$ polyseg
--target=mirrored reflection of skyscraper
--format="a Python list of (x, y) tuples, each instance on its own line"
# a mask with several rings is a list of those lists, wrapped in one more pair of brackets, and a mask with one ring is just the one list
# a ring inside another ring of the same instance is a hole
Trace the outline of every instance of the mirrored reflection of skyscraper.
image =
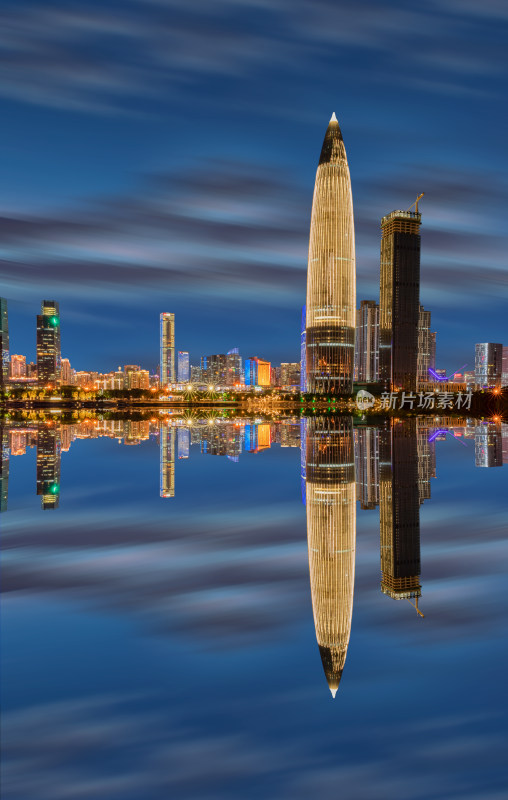
[(9, 447), (8, 430), (0, 420), (0, 512), (7, 511), (8, 495), (9, 463)]
[(488, 423), (482, 422), (475, 427), (475, 467), (487, 468), (503, 466), (503, 461), (501, 424)]
[(379, 458), (380, 462), (380, 518), (381, 586), (382, 592), (395, 599), (417, 598), (421, 595), (420, 574), (420, 497), (416, 419), (409, 418), (403, 422), (389, 421), (386, 428), (380, 430)]
[(61, 454), (61, 435), (59, 426), (49, 424), (39, 427), (37, 437), (36, 470), (37, 494), (42, 496), (42, 506), (43, 510), (58, 508), (60, 492)]
[(39, 384), (59, 384), (61, 379), (61, 349), (59, 304), (53, 300), (43, 300), (41, 310), (41, 314), (37, 316), (37, 375)]
[(308, 261), (306, 315), (306, 355), (307, 391), (321, 393), (351, 394), (353, 381), (356, 304), (355, 242), (351, 183), (345, 148), (339, 124), (334, 113), (326, 132), (317, 169), (312, 208)]
[(365, 426), (356, 426), (354, 430), (356, 485), (357, 497), (362, 509), (374, 509), (379, 503), (379, 431), (377, 427)]
[(174, 313), (166, 312), (160, 313), (160, 384), (162, 388), (176, 382), (175, 361), (175, 317)]
[(160, 497), (165, 498), (175, 497), (175, 447), (176, 429), (167, 422), (161, 421), (159, 430), (160, 440)]
[(338, 688), (344, 667), (350, 636), (353, 601), (356, 535), (355, 480), (352, 420), (346, 417), (330, 419), (308, 419), (306, 427), (306, 493), (307, 527), (310, 579), (314, 621), (319, 649), (327, 681), (333, 698)]

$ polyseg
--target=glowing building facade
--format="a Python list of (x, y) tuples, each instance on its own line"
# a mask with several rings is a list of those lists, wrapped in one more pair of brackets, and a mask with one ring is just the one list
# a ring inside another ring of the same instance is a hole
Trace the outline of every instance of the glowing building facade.
[(0, 386), (2, 386), (7, 380), (9, 376), (9, 338), (8, 319), (7, 300), (3, 298), (0, 298)]
[(306, 359), (307, 391), (317, 393), (351, 394), (353, 385), (356, 303), (355, 241), (351, 182), (344, 144), (338, 121), (333, 113), (326, 132), (317, 169), (312, 208), (308, 262), (306, 316)]
[(178, 351), (178, 383), (185, 383), (189, 382), (190, 378), (190, 359), (189, 352), (185, 351)]
[(307, 419), (305, 442), (306, 450), (305, 470), (308, 548), (311, 592), (316, 635), (325, 674), (331, 693), (335, 697), (344, 667), (350, 636), (352, 614), (355, 568), (356, 524), (356, 496), (352, 420), (348, 417)]
[(160, 314), (160, 385), (163, 387), (176, 383), (175, 360), (175, 317), (174, 313), (165, 312)]
[(61, 349), (59, 304), (52, 300), (43, 300), (41, 310), (41, 314), (37, 316), (37, 339), (36, 343), (37, 357), (37, 376), (39, 384), (59, 384), (61, 379)]
[(245, 360), (245, 385), (250, 386), (269, 387), (271, 384), (271, 363), (255, 357), (252, 357)]
[(54, 509), (58, 508), (60, 491), (61, 457), (61, 428), (51, 425), (39, 427), (37, 438), (36, 467), (37, 494), (42, 496), (41, 504), (43, 510)]
[(175, 496), (175, 446), (176, 430), (166, 422), (161, 421), (159, 434), (160, 438), (160, 498), (170, 498)]
[(502, 373), (503, 345), (500, 343), (477, 343), (475, 346), (475, 379), (478, 387), (500, 387), (502, 382)]

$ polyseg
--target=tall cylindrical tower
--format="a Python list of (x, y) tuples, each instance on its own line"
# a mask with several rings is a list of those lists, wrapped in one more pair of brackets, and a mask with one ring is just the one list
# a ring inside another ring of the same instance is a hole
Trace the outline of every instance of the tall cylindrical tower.
[(355, 241), (352, 197), (350, 176), (342, 134), (335, 114), (333, 114), (325, 135), (316, 176), (313, 200), (310, 233), (307, 285), (306, 349), (307, 391), (317, 393), (351, 394), (353, 387), (356, 293)]

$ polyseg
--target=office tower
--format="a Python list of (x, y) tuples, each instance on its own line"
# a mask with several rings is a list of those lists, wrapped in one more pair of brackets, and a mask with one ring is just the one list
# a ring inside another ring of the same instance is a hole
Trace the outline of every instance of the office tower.
[(503, 466), (503, 453), (502, 449), (503, 445), (501, 424), (491, 424), (482, 422), (475, 427), (475, 467), (487, 468)]
[(503, 345), (499, 343), (477, 343), (475, 346), (475, 379), (478, 387), (501, 387), (503, 352)]
[(386, 389), (398, 390), (402, 389), (415, 391), (417, 387), (417, 369), (419, 313), (420, 261), (420, 233), (421, 215), (418, 211), (418, 200), (415, 212), (395, 210), (381, 219), (380, 315), (380, 346), (379, 361), (380, 379)]
[(0, 386), (3, 386), (7, 382), (9, 375), (9, 337), (7, 300), (3, 298), (0, 298)]
[(37, 440), (36, 467), (37, 495), (42, 495), (42, 509), (55, 509), (59, 506), (61, 461), (61, 439), (59, 429), (54, 425), (49, 424), (45, 426), (43, 425), (38, 429)]
[(278, 367), (274, 367), (272, 364), (271, 369), (271, 385), (274, 387), (282, 387), (282, 365)]
[(345, 417), (307, 419), (306, 444), (306, 500), (308, 551), (312, 605), (317, 640), (325, 674), (331, 693), (334, 698), (343, 672), (350, 636), (354, 588), (356, 529), (355, 485), (352, 419)]
[(228, 373), (228, 356), (225, 354), (213, 354), (201, 357), (201, 370), (202, 378), (205, 382), (214, 387), (219, 386), (223, 387), (227, 385)]
[(36, 345), (37, 355), (37, 375), (39, 384), (43, 385), (50, 384), (55, 385), (61, 382), (61, 353), (59, 304), (52, 300), (43, 300), (41, 310), (41, 314), (37, 316), (37, 341)]
[(71, 367), (70, 360), (66, 358), (62, 358), (61, 363), (61, 381), (63, 385), (72, 385), (73, 381), (73, 376)]
[(7, 511), (8, 499), (9, 462), (9, 456), (10, 452), (9, 447), (8, 431), (0, 418), (0, 512)]
[(382, 592), (395, 599), (417, 598), (421, 596), (420, 575), (420, 518), (419, 513), (420, 499), (416, 421), (413, 417), (401, 422), (390, 421), (387, 428), (379, 432), (380, 517), (381, 587)]
[(190, 361), (189, 352), (183, 351), (178, 351), (178, 371), (177, 369), (178, 381), (180, 383), (185, 383), (189, 382), (190, 378)]
[(232, 387), (238, 387), (244, 384), (243, 378), (242, 359), (238, 348), (233, 348), (227, 352), (227, 366), (226, 385)]
[(326, 131), (317, 170), (312, 207), (308, 261), (306, 315), (306, 354), (307, 388), (309, 392), (320, 393), (351, 394), (353, 386), (356, 298), (355, 244), (353, 210), (350, 176), (342, 134), (334, 113)]
[(419, 500), (421, 504), (425, 500), (431, 498), (431, 493), (430, 478), (436, 478), (436, 440), (431, 436), (428, 424), (428, 418), (424, 417), (418, 417), (416, 421), (418, 469)]
[(300, 377), (300, 390), (305, 393), (307, 390), (306, 365), (306, 305), (302, 306), (301, 325), (301, 333), (300, 350), (301, 360), (300, 364), (301, 368)]
[(430, 378), (429, 368), (435, 369), (435, 363), (430, 363), (435, 360), (435, 352), (432, 340), (432, 333), (430, 329), (431, 321), (431, 312), (425, 309), (420, 304), (419, 309), (418, 336), (417, 371), (417, 378), (418, 384), (428, 382)]
[(357, 380), (361, 383), (376, 383), (379, 378), (379, 306), (375, 301), (365, 300), (360, 303), (360, 308), (357, 313), (355, 358), (357, 367)]
[(501, 387), (508, 387), (508, 346), (503, 346), (502, 351), (502, 360), (501, 383)]
[(177, 433), (178, 459), (185, 459), (189, 458), (190, 450), (190, 432), (188, 428), (178, 428)]
[(160, 314), (160, 383), (161, 387), (166, 387), (176, 382), (175, 363), (175, 317), (174, 313), (165, 312)]
[(280, 385), (286, 388), (297, 388), (300, 384), (300, 362), (282, 362), (280, 368)]
[(175, 436), (176, 432), (175, 428), (171, 427), (167, 421), (161, 421), (159, 433), (160, 439), (160, 498), (167, 498), (175, 496)]
[(27, 372), (26, 357), (23, 355), (19, 355), (13, 354), (10, 359), (10, 378), (14, 380), (20, 378), (24, 378), (27, 376)]
[(245, 385), (250, 386), (269, 387), (271, 383), (271, 363), (255, 357), (251, 357), (245, 360)]
[(190, 365), (190, 379), (193, 384), (202, 384), (203, 380), (201, 367), (196, 365)]
[(374, 509), (379, 503), (379, 431), (376, 427), (359, 426), (354, 428), (354, 447), (356, 482), (356, 493), (362, 509)]

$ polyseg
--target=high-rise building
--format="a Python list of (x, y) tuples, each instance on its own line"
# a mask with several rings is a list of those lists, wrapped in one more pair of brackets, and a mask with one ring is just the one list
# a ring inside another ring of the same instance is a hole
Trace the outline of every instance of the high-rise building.
[(14, 380), (20, 378), (25, 378), (27, 374), (26, 356), (22, 355), (13, 354), (10, 359), (10, 378)]
[(4, 385), (8, 379), (9, 375), (9, 339), (8, 316), (7, 300), (3, 298), (0, 298), (0, 386)]
[(212, 354), (201, 357), (201, 372), (203, 381), (215, 387), (220, 386), (222, 387), (228, 385), (228, 356), (225, 354)]
[(365, 300), (360, 303), (360, 308), (357, 313), (355, 358), (357, 367), (357, 380), (361, 383), (376, 383), (379, 378), (379, 306), (375, 301)]
[(41, 314), (37, 316), (37, 375), (39, 384), (45, 385), (50, 384), (55, 385), (61, 382), (61, 349), (59, 304), (52, 300), (44, 300), (42, 303)]
[(63, 385), (71, 385), (73, 382), (73, 377), (71, 365), (70, 360), (66, 358), (62, 358), (61, 363), (61, 381)]
[(174, 313), (165, 312), (160, 314), (160, 383), (161, 387), (166, 387), (176, 382), (175, 361), (175, 317)]
[(177, 369), (178, 381), (180, 383), (185, 383), (189, 382), (190, 378), (190, 359), (189, 352), (183, 351), (178, 351), (178, 371)]
[(416, 212), (395, 210), (381, 219), (380, 315), (380, 346), (379, 359), (380, 379), (385, 387), (395, 390), (403, 389), (415, 391), (417, 387), (418, 344), (420, 273), (420, 232), (421, 216), (416, 207)]
[(501, 382), (501, 386), (508, 387), (508, 346), (503, 346), (502, 353), (502, 367)]
[(306, 315), (306, 358), (307, 392), (318, 393), (351, 394), (353, 389), (356, 295), (355, 240), (351, 183), (345, 148), (338, 121), (333, 113), (326, 132), (317, 169), (312, 208), (308, 261)]
[(499, 343), (477, 343), (475, 346), (475, 379), (478, 387), (501, 387), (502, 375), (503, 345)]
[(388, 428), (379, 431), (380, 516), (381, 586), (382, 592), (395, 599), (419, 598), (421, 594), (420, 575), (420, 495), (416, 419), (410, 418), (402, 422), (389, 421)]
[(305, 393), (307, 391), (306, 360), (306, 305), (302, 306), (301, 327), (300, 355), (301, 354), (300, 390)]
[(271, 383), (271, 363), (255, 357), (250, 357), (245, 360), (245, 385), (248, 386), (269, 387)]
[(436, 352), (437, 336), (437, 332), (432, 332), (431, 330), (430, 335), (430, 354), (429, 367), (435, 370), (436, 368)]
[(190, 450), (190, 432), (188, 428), (178, 428), (177, 433), (177, 439), (178, 459), (185, 459), (189, 458)]
[(37, 442), (36, 467), (37, 495), (42, 495), (42, 506), (44, 510), (57, 508), (59, 504), (61, 460), (61, 441), (60, 430), (54, 425), (43, 425), (38, 429)]
[(203, 379), (201, 367), (196, 365), (190, 365), (190, 379), (193, 384), (199, 384), (203, 382)]
[(307, 419), (306, 444), (306, 464), (305, 468), (308, 551), (312, 605), (317, 640), (325, 674), (331, 693), (335, 697), (343, 671), (350, 637), (355, 570), (356, 520), (355, 483), (352, 419), (344, 417), (317, 418)]
[(431, 312), (425, 309), (420, 304), (419, 309), (418, 336), (417, 371), (417, 378), (418, 384), (428, 382), (430, 378), (429, 368), (435, 369), (435, 364), (431, 363), (433, 359), (433, 350), (432, 333), (430, 329), (431, 321)]
[(244, 382), (243, 378), (242, 359), (239, 353), (239, 348), (233, 348), (227, 352), (227, 365), (226, 384), (227, 386), (236, 387), (242, 386)]
[(159, 433), (160, 439), (160, 497), (167, 498), (175, 496), (175, 445), (176, 429), (167, 422), (161, 420)]
[(280, 368), (280, 385), (285, 388), (297, 388), (300, 384), (300, 362), (282, 362)]

